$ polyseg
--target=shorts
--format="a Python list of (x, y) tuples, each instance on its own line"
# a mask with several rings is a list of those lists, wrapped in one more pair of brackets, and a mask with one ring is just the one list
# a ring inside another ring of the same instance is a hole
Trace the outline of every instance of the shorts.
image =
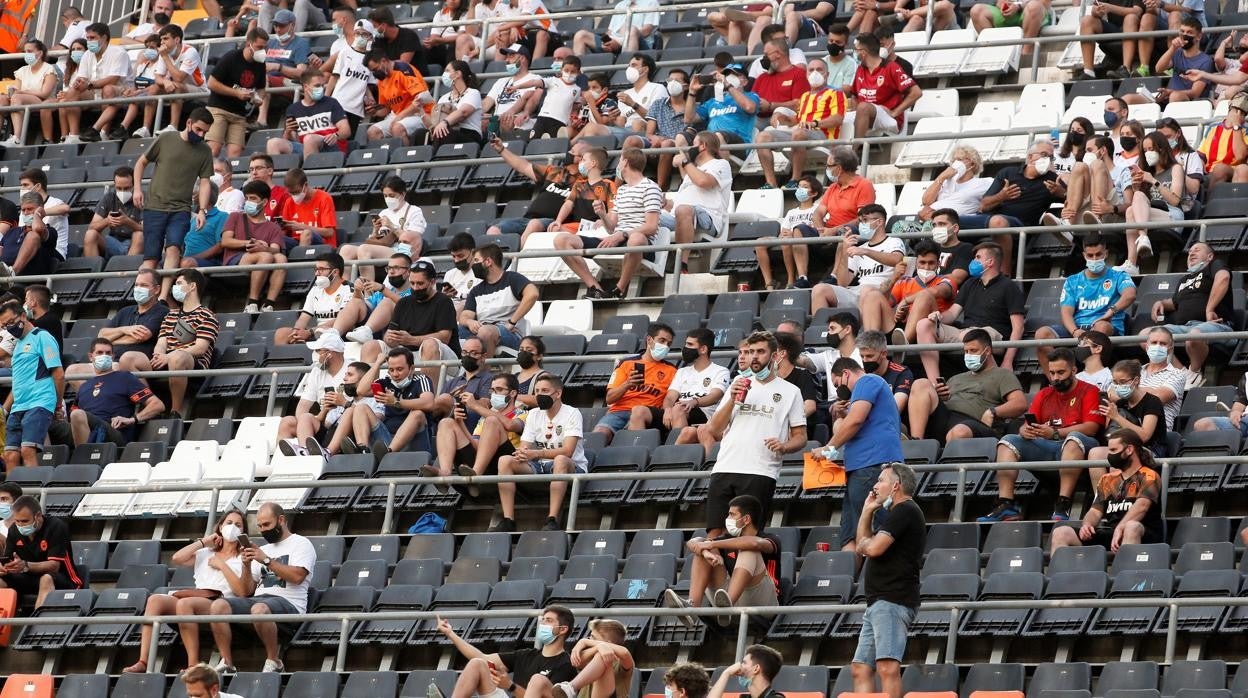
[(6, 421), (5, 451), (18, 451), (22, 446), (42, 450), (54, 414), (47, 409), (40, 407), (34, 407), (29, 409), (10, 413)]
[(532, 128), (529, 133), (529, 140), (535, 140), (543, 136), (551, 138), (557, 137), (558, 131), (568, 124), (551, 117), (543, 116), (538, 116)]
[(608, 411), (593, 428), (597, 431), (600, 428), (606, 429), (613, 434), (626, 428), (630, 418), (631, 410)]
[(250, 597), (224, 598), (229, 604), (231, 614), (241, 615), (250, 614), (253, 605), (262, 604), (268, 607), (271, 614), (280, 615), (289, 614), (293, 615), (299, 613), (298, 609), (288, 600), (282, 597), (270, 595), (257, 595)]
[(224, 143), (231, 145), (244, 146), (247, 137), (246, 130), (247, 119), (243, 116), (215, 107), (208, 107), (208, 111), (212, 114), (214, 120), (206, 135), (206, 141)]
[(927, 428), (924, 438), (933, 438), (944, 445), (947, 433), (956, 426), (963, 425), (970, 429), (973, 438), (997, 438), (997, 433), (978, 418), (951, 410), (943, 402), (939, 402), (929, 418)]
[[(29, 572), (4, 575), (0, 577), (8, 587), (16, 592), (19, 596), (24, 595), (33, 596), (39, 594), (39, 580), (44, 574)], [(55, 590), (72, 590), (82, 588), (71, 580), (62, 570), (52, 575)]]
[(126, 255), (130, 248), (130, 240), (122, 240), (106, 233), (101, 233), (103, 248), (105, 258)]
[[(499, 341), (500, 345), (513, 349), (518, 349), (521, 338), (520, 334), (509, 329), (501, 323), (491, 325), (498, 331), (500, 337)], [(476, 337), (476, 335), (470, 332), (463, 324), (458, 326), (458, 334), (461, 341)]]
[(219, 257), (213, 257), (209, 258), (194, 258), (196, 268), (213, 267), (218, 267), (223, 265), (222, 259)]
[[(769, 575), (765, 574), (765, 567), (758, 552), (740, 552), (734, 570), (742, 567), (743, 556), (752, 555), (757, 567), (764, 572), (757, 583), (742, 590), (740, 595), (736, 600), (733, 605), (737, 607), (764, 607), (777, 606), (779, 600), (776, 585)], [(728, 593), (731, 582), (731, 576), (725, 575), (722, 586), (718, 587)]]
[(819, 231), (811, 225), (802, 223), (804, 224), (799, 224), (792, 229), (799, 233), (800, 233), (802, 237), (807, 238), (819, 237)]
[(142, 214), (144, 235), (143, 242), (143, 256), (145, 260), (161, 260), (167, 247), (183, 248), (186, 236), (190, 226), (191, 216), (190, 211), (161, 211), (145, 209)]
[(499, 230), (501, 234), (508, 235), (521, 235), (532, 221), (537, 221), (541, 223), (541, 229), (545, 230), (553, 220), (552, 218), (532, 218), (521, 217), (517, 218), (508, 218), (499, 220), (494, 224)]
[[(1023, 13), (1021, 5), (1018, 11), (1006, 18), (998, 7), (994, 5), (986, 4), (988, 10), (994, 27), (998, 28), (1005, 27), (1021, 27), (1023, 22)], [(1045, 11), (1041, 26), (1042, 28), (1050, 25), (1052, 20), (1051, 12)]]
[[(897, 135), (902, 127), (884, 106), (875, 104), (875, 122), (866, 135)], [(842, 129), (848, 129), (851, 134), (856, 117), (856, 112), (851, 110), (844, 114)]]
[(941, 322), (936, 329), (936, 339), (937, 343), (953, 343), (960, 342), (963, 334), (970, 329), (982, 329), (988, 333), (993, 342), (1001, 342), (1003, 338), (1000, 332), (994, 328), (990, 327), (970, 328), (972, 327), (961, 328)]
[(632, 136), (637, 136), (642, 137), (644, 135), (626, 126), (606, 125), (607, 130), (613, 135), (615, 136), (622, 146), (624, 140)]
[(831, 285), (838, 307), (857, 307), (860, 298), (861, 286), (849, 286)]
[[(554, 473), (554, 459), (538, 459), (530, 461), (529, 465), (534, 474), (545, 475), (549, 475)], [(574, 472), (583, 474), (587, 472), (586, 467), (582, 465), (574, 465)]]
[(901, 661), (904, 657), (909, 628), (916, 615), (915, 609), (883, 600), (877, 600), (868, 606), (864, 614), (857, 647), (852, 662), (874, 667), (877, 661), (883, 659)]
[[(1227, 324), (1204, 321), (1192, 321), (1182, 325), (1176, 324), (1168, 324), (1162, 325), (1174, 335), (1186, 334), (1194, 331), (1203, 334), (1215, 334), (1233, 331), (1231, 327)], [(1236, 340), (1214, 340), (1214, 343), (1232, 346), (1235, 344)]]
[[(604, 238), (585, 235), (577, 235), (582, 245), (582, 249), (596, 249)], [(656, 259), (656, 252), (645, 252), (641, 254), (644, 260), (652, 262)], [(651, 238), (648, 244), (653, 244), (653, 238)], [(662, 227), (662, 219), (659, 226)]]
[(1071, 432), (1065, 438), (1057, 440), (1049, 439), (1026, 439), (1017, 434), (1010, 434), (1001, 438), (999, 443), (1013, 451), (1020, 461), (1049, 461), (1060, 460), (1063, 447), (1068, 442), (1077, 442), (1082, 449), (1084, 457), (1090, 449), (1099, 445), (1098, 439), (1079, 432)]
[(710, 478), (707, 495), (707, 529), (722, 529), (728, 515), (729, 503), (733, 498), (742, 495), (751, 495), (761, 503), (763, 511), (760, 524), (769, 520), (772, 501), (777, 480), (766, 476), (735, 473), (714, 473)]
[[(380, 121), (370, 125), (370, 129), (375, 128), (381, 131), (384, 137), (388, 137), (396, 120), (396, 115), (392, 112)], [(414, 115), (398, 120), (403, 126), (408, 136), (412, 135), (416, 130), (422, 126), (422, 119), (418, 116)]]
[[(1102, 527), (1098, 526), (1091, 540), (1085, 542), (1081, 540), (1081, 544), (1089, 546), (1099, 545), (1103, 547), (1107, 550), (1111, 550), (1115, 527)], [(1165, 542), (1164, 536), (1159, 532), (1146, 526), (1143, 535), (1141, 539), (1141, 543), (1145, 544)]]
[(1019, 219), (1013, 216), (1001, 214), (974, 214), (966, 216), (960, 216), (961, 230), (981, 230), (989, 228), (991, 219), (999, 217), (1005, 220), (1007, 226), (1012, 227), (1023, 227), (1025, 224)]
[[(718, 230), (715, 226), (713, 218), (709, 210), (702, 206), (692, 205), (695, 217), (695, 234), (701, 234), (714, 236), (718, 235)], [(659, 226), (674, 231), (676, 227), (676, 218), (673, 212), (679, 205), (674, 205), (672, 212), (666, 211), (660, 211)]]
[(861, 516), (864, 503), (873, 486), (878, 480), (882, 469), (882, 465), (872, 465), (847, 472), (847, 489), (842, 507), (840, 530), (840, 543), (842, 548), (856, 539), (858, 521)]
[[(289, 255), (294, 248), (299, 247), (298, 239), (290, 237), (284, 237), (283, 239), (284, 253)], [(320, 245), (325, 244), (322, 236), (318, 233), (312, 232), (310, 240), (312, 245)]]
[[(470, 467), (474, 465), (478, 449), (476, 437), (474, 437), (472, 442), (457, 450), (454, 454), (452, 461), (454, 465), (461, 465)], [(511, 441), (507, 440), (499, 445), (486, 470), (485, 475), (497, 474), (497, 460), (504, 456), (514, 455), (515, 448)]]

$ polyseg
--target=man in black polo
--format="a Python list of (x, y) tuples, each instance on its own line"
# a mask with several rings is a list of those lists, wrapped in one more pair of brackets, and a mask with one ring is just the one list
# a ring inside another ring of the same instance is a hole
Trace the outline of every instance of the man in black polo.
[[(431, 262), (420, 260), (413, 263), (409, 273), (411, 294), (396, 303), (392, 319), (381, 338), (364, 344), (360, 357), (365, 363), (374, 364), (382, 352), (403, 345), (419, 355), (419, 361), (458, 361), (460, 353), (457, 316), (453, 301), (436, 287), (436, 270)], [(436, 383), (439, 372), (437, 365), (421, 369), (432, 383)]]
[(47, 595), (55, 589), (78, 589), (86, 587), (73, 563), (68, 525), (60, 519), (46, 517), (37, 498), (24, 494), (11, 504), (11, 524), (6, 541), (3, 562), (0, 566), (0, 588), (12, 588), (20, 595), (37, 594), (36, 608), (42, 605)]

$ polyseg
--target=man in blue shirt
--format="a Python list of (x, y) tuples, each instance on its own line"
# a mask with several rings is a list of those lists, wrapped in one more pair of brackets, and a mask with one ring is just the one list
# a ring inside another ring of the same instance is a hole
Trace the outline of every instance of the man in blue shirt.
[(860, 364), (852, 358), (842, 357), (833, 362), (830, 372), (838, 401), (848, 401), (848, 407), (833, 428), (833, 436), (822, 453), (834, 460), (842, 460), (847, 476), (847, 489), (842, 510), (841, 546), (843, 550), (856, 552), (854, 521), (858, 521), (866, 498), (879, 477), (882, 465), (904, 460), (900, 439), (900, 416), (890, 385), (879, 375), (866, 373)]
[[(686, 122), (693, 122), (696, 104), (696, 115), (705, 125), (706, 130), (717, 133), (728, 143), (749, 143), (753, 141), (755, 119), (760, 101), (758, 94), (746, 90), (747, 76), (740, 63), (730, 63), (714, 76), (714, 93), (712, 98), (697, 105), (695, 99), (686, 100)], [(703, 76), (695, 76), (690, 83), (690, 95), (697, 95), (703, 87)]]
[(34, 327), (24, 312), (20, 300), (10, 300), (0, 306), (0, 326), (17, 340), (13, 348), (12, 363), (13, 389), (0, 411), (6, 418), (6, 437), (4, 456), (6, 472), (11, 472), (20, 465), (35, 467), (38, 453), (42, 450), (53, 415), (60, 413), (65, 384), (59, 348), (49, 332)]
[(164, 412), (165, 406), (140, 379), (128, 371), (116, 370), (113, 342), (98, 337), (93, 343), (90, 356), (95, 377), (81, 382), (76, 395), (77, 409), (70, 413), (68, 422), (74, 446), (89, 443), (111, 442), (123, 447), (137, 437), (140, 425)]
[[(1083, 251), (1086, 269), (1065, 279), (1060, 299), (1060, 323), (1038, 328), (1035, 334), (1037, 340), (1060, 338), (1081, 338), (1086, 331), (1095, 330), (1110, 336), (1123, 335), (1125, 327), (1126, 311), (1136, 299), (1136, 286), (1127, 273), (1107, 266), (1107, 248), (1099, 233), (1092, 232), (1083, 239)], [(1053, 347), (1041, 345), (1038, 349), (1040, 369), (1047, 376), (1048, 354)]]

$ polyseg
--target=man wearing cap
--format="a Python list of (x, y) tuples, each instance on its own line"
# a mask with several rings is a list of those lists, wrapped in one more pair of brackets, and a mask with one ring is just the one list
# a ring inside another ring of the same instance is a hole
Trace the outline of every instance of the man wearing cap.
[(315, 29), (321, 24), (322, 12), (311, 0), (262, 0), (259, 4), (258, 25), (266, 31), (273, 32), (277, 24), (276, 16), (284, 10), (293, 14), (293, 31), (298, 32)]
[(1248, 166), (1245, 162), (1248, 157), (1248, 139), (1245, 135), (1245, 114), (1248, 110), (1248, 94), (1237, 95), (1231, 102), (1226, 117), (1208, 132), (1198, 149), (1206, 164), (1205, 168), (1211, 184), (1228, 181), (1239, 182), (1248, 182)]
[[(758, 112), (760, 99), (754, 92), (746, 90), (746, 76), (742, 64), (733, 62), (726, 65), (712, 77), (694, 76), (690, 86), (691, 94), (699, 94), (705, 81), (714, 80), (712, 98), (695, 107), (695, 101), (689, 100), (686, 104), (686, 122), (692, 122), (699, 120), (705, 122), (705, 129), (718, 134), (727, 143), (749, 143), (753, 141), (755, 116)], [(689, 146), (682, 136), (678, 136), (677, 143), (680, 148)]]
[[(315, 357), (312, 370), (304, 377), (296, 391), (300, 398), (294, 414), (283, 417), (279, 426), (279, 446), (286, 455), (319, 454), (321, 450), (316, 437), (323, 427), (325, 418), (335, 407), (345, 405), (349, 398), (341, 388), (348, 364), (344, 359), (345, 343), (337, 331), (331, 328), (322, 332), (318, 338), (305, 344)], [(293, 446), (287, 439), (295, 439)]]
[(534, 127), (534, 114), (540, 102), (541, 93), (528, 81), (531, 53), (528, 47), (518, 43), (514, 43), (498, 51), (505, 62), (505, 70), (510, 77), (497, 80), (483, 100), (483, 111), (499, 118), (499, 134), (505, 138), (518, 133), (526, 133)]
[(367, 54), (379, 33), (373, 23), (368, 20), (361, 19), (357, 21), (351, 34), (350, 44), (334, 56), (332, 75), (329, 81), (326, 92), (335, 98), (347, 113), (347, 117), (352, 133), (356, 133), (360, 123), (365, 117), (367, 108), (372, 108), (375, 99), (368, 93), (368, 86), (376, 81), (366, 63)]
[[(280, 9), (274, 14), (273, 27), (265, 50), (265, 65), (267, 76), (267, 85), (271, 87), (280, 87), (296, 83), (308, 63), (311, 47), (308, 39), (297, 35), (295, 28), (295, 13), (287, 9)], [(291, 103), (291, 98), (283, 93), (271, 95), (265, 95), (269, 98), (261, 106), (258, 121), (262, 123), (268, 123), (269, 109), (281, 110)]]

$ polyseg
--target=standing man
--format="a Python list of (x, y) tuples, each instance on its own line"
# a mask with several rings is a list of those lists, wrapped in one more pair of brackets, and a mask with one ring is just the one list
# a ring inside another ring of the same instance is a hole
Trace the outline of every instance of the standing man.
[(214, 158), (220, 156), (224, 144), (227, 157), (235, 158), (242, 155), (246, 137), (246, 127), (262, 97), (266, 87), (266, 56), (269, 34), (263, 29), (256, 27), (248, 31), (242, 48), (230, 51), (222, 56), (212, 71), (207, 83), (210, 94), (207, 108), (211, 115), (207, 122), (212, 128), (206, 136)]
[[(926, 543), (926, 522), (921, 508), (912, 500), (918, 481), (914, 470), (903, 463), (885, 465), (866, 499), (856, 526), (857, 549), (867, 560), (863, 574), (868, 606), (865, 613), (852, 666), (855, 692), (874, 692), (874, 679), (878, 677), (881, 689), (891, 698), (902, 698), (901, 662), (904, 656), (909, 628), (920, 601), (920, 571)], [(888, 514), (878, 529), (872, 525), (876, 515), (882, 508)]]
[(866, 373), (858, 362), (850, 358), (840, 358), (833, 363), (831, 368), (837, 400), (849, 403), (844, 415), (833, 428), (833, 436), (822, 454), (834, 460), (842, 456), (847, 476), (847, 490), (842, 511), (841, 542), (842, 550), (856, 551), (855, 521), (859, 518), (872, 487), (879, 477), (883, 464), (904, 461), (900, 440), (900, 418), (890, 385), (879, 375)]
[(33, 467), (46, 439), (48, 430), (54, 415), (61, 415), (65, 384), (64, 373), (61, 362), (61, 350), (50, 333), (33, 326), (20, 301), (13, 299), (0, 306), (0, 327), (16, 340), (11, 358), (12, 391), (6, 399), (0, 414), (6, 417), (6, 437), (4, 456), (6, 472), (11, 472), (20, 465)]

